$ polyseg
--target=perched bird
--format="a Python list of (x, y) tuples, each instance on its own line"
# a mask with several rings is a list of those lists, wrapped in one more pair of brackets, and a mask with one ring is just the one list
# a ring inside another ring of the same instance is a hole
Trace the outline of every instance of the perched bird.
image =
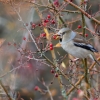
[(60, 36), (60, 43), (62, 48), (67, 52), (73, 56), (79, 58), (83, 58), (81, 59), (86, 58), (88, 57), (88, 56), (92, 59), (97, 62), (95, 59), (94, 52), (98, 52), (90, 43), (86, 41), (86, 39), (82, 36), (80, 35), (68, 28), (64, 28), (60, 29), (58, 33), (56, 34)]

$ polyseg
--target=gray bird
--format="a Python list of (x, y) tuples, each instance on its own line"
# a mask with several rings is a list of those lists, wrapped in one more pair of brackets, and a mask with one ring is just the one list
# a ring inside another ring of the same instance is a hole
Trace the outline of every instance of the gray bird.
[(88, 56), (92, 59), (96, 61), (98, 63), (95, 59), (94, 52), (98, 52), (92, 45), (88, 43), (84, 37), (80, 35), (68, 28), (62, 28), (62, 30), (61, 28), (57, 34), (58, 35), (60, 35), (60, 43), (62, 48), (67, 52), (73, 56), (79, 58), (84, 59), (82, 58), (87, 58)]

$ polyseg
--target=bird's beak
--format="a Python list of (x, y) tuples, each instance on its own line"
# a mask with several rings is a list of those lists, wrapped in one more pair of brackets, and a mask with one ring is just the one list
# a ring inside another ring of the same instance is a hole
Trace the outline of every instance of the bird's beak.
[(56, 33), (55, 35), (54, 33), (53, 37), (56, 39), (60, 39), (60, 36), (62, 35), (60, 35)]

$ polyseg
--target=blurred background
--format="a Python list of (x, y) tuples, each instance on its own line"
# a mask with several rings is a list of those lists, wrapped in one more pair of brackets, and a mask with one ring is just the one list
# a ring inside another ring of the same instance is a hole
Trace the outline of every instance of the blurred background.
[[(18, 92), (24, 100), (31, 100), (30, 97), (34, 100), (50, 100), (49, 94), (46, 92), (43, 94), (33, 89), (37, 86), (41, 89), (45, 91), (47, 89), (46, 88), (40, 80), (44, 81), (47, 85), (51, 84), (50, 86), (50, 90), (54, 99), (55, 100), (60, 100), (62, 99), (61, 92), (59, 87), (59, 83), (56, 77), (50, 72), (51, 68), (35, 60), (29, 60), (27, 63), (27, 58), (24, 57), (29, 54), (26, 53), (31, 51), (34, 52), (37, 50), (34, 44), (31, 40), (27, 30), (26, 30), (23, 25), (24, 24), (19, 21), (19, 17), (12, 6), (11, 5), (9, 0), (0, 0), (0, 78), (2, 83), (7, 89), (12, 97), (14, 98), (19, 97)], [(28, 28), (30, 28), (31, 24), (32, 23), (39, 24), (41, 21), (34, 5), (27, 0), (11, 0), (14, 4), (14, 6), (20, 14), (21, 17)], [(81, 15), (77, 13), (71, 13), (63, 12), (62, 14), (63, 18), (70, 28), (71, 27), (73, 30), (77, 29), (77, 25), (82, 25), (81, 19)], [(89, 8), (90, 9), (86, 11), (90, 14), (96, 14), (95, 18), (99, 20), (100, 20), (100, 13), (97, 13), (98, 11), (100, 12), (100, 0), (88, 0), (87, 8)], [(98, 25), (96, 31), (95, 28), (95, 22), (94, 22), (86, 17), (85, 16), (86, 25), (90, 30), (94, 32), (95, 30), (99, 35), (98, 31), (100, 30)], [(96, 37), (91, 40), (93, 45), (100, 51), (100, 41), (99, 37)], [(45, 7), (41, 7), (38, 9), (42, 12), (44, 19), (49, 13), (52, 17), (53, 15), (49, 10), (44, 8)], [(57, 58), (58, 57), (63, 56), (67, 53), (61, 48), (55, 48)], [(40, 27), (36, 27), (32, 32), (33, 32), (35, 37), (38, 37), (43, 31)], [(33, 0), (32, 2), (36, 1), (35, 2), (42, 5), (47, 5), (48, 3), (49, 5), (48, 0)], [(65, 8), (68, 10), (76, 11), (77, 9), (69, 5)], [(72, 0), (75, 4), (79, 5), (81, 0)], [(91, 32), (87, 31), (86, 32), (89, 36), (86, 38), (89, 39), (92, 37)], [(46, 56), (52, 59), (50, 52), (48, 52), (47, 54), (46, 52)], [(1, 94), (5, 92), (4, 91), (1, 86), (0, 92)], [(82, 32), (82, 29), (78, 29), (77, 32)], [(21, 55), (20, 50), (22, 50), (24, 54)], [(59, 41), (53, 41), (54, 45), (55, 44)], [(59, 0), (59, 3), (62, 3), (63, 0)], [(100, 55), (96, 55), (96, 57), (99, 57)], [(66, 67), (67, 65), (66, 61), (67, 62), (65, 59)], [(57, 27), (52, 25), (52, 27)], [(60, 52), (60, 55), (57, 53)], [(53, 84), (50, 83), (53, 81)], [(69, 23), (74, 22), (71, 24)], [(76, 20), (75, 21), (75, 22), (72, 21)]]

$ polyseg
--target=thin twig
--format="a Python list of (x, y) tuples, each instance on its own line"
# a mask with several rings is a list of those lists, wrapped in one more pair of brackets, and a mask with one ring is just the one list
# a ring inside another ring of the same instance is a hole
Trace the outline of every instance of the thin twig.
[(100, 24), (100, 21), (96, 19), (86, 12), (80, 7), (75, 4), (69, 0), (64, 0), (64, 1), (69, 3), (71, 5), (76, 8), (82, 13), (90, 19), (91, 19), (97, 23)]
[(13, 100), (12, 99), (8, 93), (8, 92), (2, 83), (0, 79), (0, 84), (6, 94), (9, 99), (9, 100)]
[[(76, 82), (75, 86), (79, 85), (85, 76), (85, 73), (84, 75), (80, 77), (78, 81)], [(70, 89), (69, 90), (67, 93), (68, 96), (75, 88), (76, 87), (73, 87)], [(96, 65), (96, 62), (95, 62), (90, 66), (89, 71), (93, 69), (92, 68)], [(100, 60), (100, 56), (97, 60), (98, 62)]]
[(48, 92), (50, 96), (50, 99), (53, 100), (53, 98), (48, 86), (46, 86)]

